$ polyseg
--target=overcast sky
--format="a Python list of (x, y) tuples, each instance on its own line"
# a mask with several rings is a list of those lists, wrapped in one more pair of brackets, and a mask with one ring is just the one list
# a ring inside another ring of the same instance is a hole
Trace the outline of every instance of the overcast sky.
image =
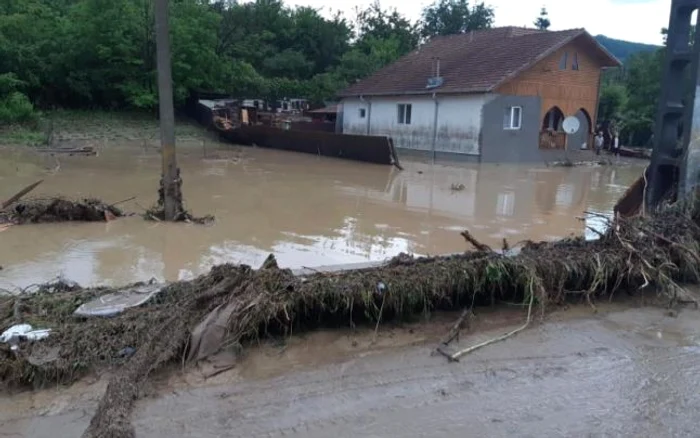
[[(552, 25), (551, 30), (558, 30), (584, 27), (593, 35), (602, 34), (614, 38), (653, 44), (662, 44), (660, 29), (668, 25), (671, 0), (495, 0), (486, 0), (485, 3), (494, 7), (497, 26), (531, 26), (543, 5), (547, 8)], [(303, 5), (321, 9), (326, 16), (333, 10), (340, 10), (349, 17), (354, 17), (354, 5), (363, 6), (371, 4), (373, 0), (284, 0), (290, 6)], [(385, 8), (395, 8), (405, 15), (417, 20), (423, 7), (433, 2), (429, 0), (381, 0), (380, 4)]]

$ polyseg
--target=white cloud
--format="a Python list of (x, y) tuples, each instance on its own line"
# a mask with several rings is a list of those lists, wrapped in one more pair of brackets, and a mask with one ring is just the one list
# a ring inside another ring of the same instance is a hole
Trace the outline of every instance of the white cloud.
[[(484, 2), (494, 7), (496, 15), (496, 25), (501, 26), (515, 25), (531, 27), (542, 6), (547, 7), (552, 25), (551, 30), (578, 28), (585, 28), (594, 35), (601, 34), (614, 38), (653, 44), (661, 44), (660, 30), (668, 24), (671, 0), (586, 0), (582, 1), (544, 0), (488, 0)], [(356, 0), (352, 2), (345, 0), (334, 2), (326, 0), (286, 0), (285, 3), (291, 6), (301, 5), (321, 8), (328, 16), (332, 10), (339, 10), (353, 18), (355, 6), (366, 7), (374, 0)], [(383, 8), (395, 8), (405, 15), (417, 20), (423, 7), (433, 2), (424, 0), (380, 0)]]

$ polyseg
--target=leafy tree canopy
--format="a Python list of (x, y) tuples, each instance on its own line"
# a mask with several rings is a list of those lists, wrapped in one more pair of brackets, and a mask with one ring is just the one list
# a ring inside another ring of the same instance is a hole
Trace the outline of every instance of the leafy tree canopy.
[(424, 9), (422, 16), (421, 35), (427, 37), (465, 33), (471, 31), (490, 28), (493, 24), (495, 15), (493, 9), (482, 2), (471, 6), (467, 0), (439, 0)]

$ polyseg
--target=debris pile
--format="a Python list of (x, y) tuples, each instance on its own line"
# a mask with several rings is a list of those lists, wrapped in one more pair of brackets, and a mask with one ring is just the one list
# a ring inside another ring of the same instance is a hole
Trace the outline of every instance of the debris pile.
[[(196, 217), (186, 210), (182, 210), (177, 213), (174, 222), (181, 222), (192, 223), (200, 225), (211, 225), (215, 220), (214, 215), (208, 215), (201, 217)], [(165, 213), (162, 204), (159, 203), (149, 209), (143, 214), (144, 220), (160, 222), (165, 220)]]
[(297, 276), (288, 270), (278, 268), (271, 257), (260, 270), (243, 265), (221, 265), (194, 280), (168, 284), (141, 306), (129, 308), (112, 317), (76, 317), (73, 312), (88, 300), (115, 292), (108, 289), (47, 290), (28, 295), (0, 297), (0, 325), (2, 329), (21, 323), (52, 329), (50, 337), (20, 347), (18, 352), (0, 349), (0, 385), (40, 385), (46, 382), (68, 383), (97, 368), (119, 365), (85, 437), (134, 436), (129, 419), (133, 404), (139, 396), (139, 388), (151, 373), (174, 361), (201, 359), (227, 348), (239, 348), (266, 334), (288, 335), (294, 331), (331, 326), (352, 326), (356, 323), (408, 319), (437, 310), (461, 309), (503, 301), (536, 304), (541, 310), (575, 296), (594, 305), (595, 298), (652, 286), (675, 302), (683, 291), (676, 282), (697, 282), (700, 278), (700, 210), (695, 206), (674, 206), (654, 216), (626, 219), (614, 224), (599, 240), (569, 239), (552, 243), (528, 243), (515, 255), (505, 255), (480, 244), (468, 233), (463, 234), (479, 250), (449, 257), (413, 258), (404, 255), (381, 267)]
[(73, 200), (57, 197), (44, 199), (32, 199), (16, 202), (0, 210), (0, 223), (22, 224), (73, 221), (85, 221), (89, 222), (106, 221), (123, 216), (122, 211), (115, 206), (107, 204), (100, 200), (91, 198)]
[[(213, 223), (215, 219), (213, 215), (208, 215), (201, 217), (195, 217), (185, 209), (181, 191), (182, 181), (180, 177), (180, 170), (177, 168), (177, 176), (174, 200), (177, 207), (174, 222), (181, 222), (193, 223), (201, 225), (209, 225)], [(152, 221), (156, 221), (160, 222), (165, 220), (165, 191), (163, 179), (161, 177), (160, 186), (158, 192), (158, 199), (157, 203), (143, 214), (144, 219)]]

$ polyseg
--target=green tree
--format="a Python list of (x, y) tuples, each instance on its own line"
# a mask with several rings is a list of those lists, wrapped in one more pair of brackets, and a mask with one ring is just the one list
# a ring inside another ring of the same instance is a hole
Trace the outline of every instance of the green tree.
[(638, 144), (646, 142), (651, 135), (657, 108), (661, 85), (661, 74), (664, 50), (659, 50), (655, 52), (639, 53), (631, 56), (626, 66), (625, 82), (628, 98), (624, 115), (624, 121), (625, 129), (633, 134), (633, 141)]
[(598, 117), (599, 121), (622, 121), (627, 104), (628, 95), (627, 94), (627, 90), (624, 84), (611, 82), (612, 83), (604, 83), (601, 87), (601, 93), (599, 101)]
[(392, 44), (396, 44), (396, 50), (399, 56), (406, 54), (416, 48), (419, 41), (419, 33), (417, 24), (412, 23), (395, 9), (389, 10), (382, 10), (378, 1), (365, 9), (357, 11), (356, 28), (356, 34), (357, 40), (355, 47), (367, 53), (371, 52), (378, 41), (393, 40)]
[(535, 27), (540, 30), (548, 30), (551, 24), (551, 23), (548, 17), (548, 13), (545, 7), (542, 7), (539, 16), (534, 22)]
[[(182, 105), (193, 90), (226, 92), (242, 97), (279, 97), (306, 96), (320, 102), (333, 97), (337, 91), (351, 82), (368, 75), (415, 49), (421, 37), (421, 27), (429, 36), (489, 27), (493, 20), (493, 11), (482, 3), (471, 8), (464, 0), (442, 0), (426, 10), (427, 24), (413, 23), (395, 9), (382, 9), (377, 2), (358, 12), (353, 24), (339, 14), (325, 19), (316, 9), (305, 7), (290, 8), (281, 0), (258, 0), (243, 2), (232, 0), (171, 0), (170, 7), (174, 96), (177, 104)], [(157, 102), (153, 0), (5, 0), (0, 3), (0, 73), (14, 85), (0, 96), (6, 106), (21, 113), (34, 104), (38, 107), (123, 108), (155, 109)]]
[(393, 62), (402, 56), (401, 49), (401, 42), (396, 38), (382, 39), (370, 37), (365, 39), (363, 46), (354, 49), (346, 53), (342, 59), (339, 67), (337, 71), (338, 76), (346, 82), (350, 83), (367, 76), (379, 69)]
[(36, 115), (34, 108), (28, 97), (19, 90), (24, 88), (26, 84), (19, 80), (14, 73), (5, 73), (0, 75), (0, 123), (6, 124), (23, 123), (33, 121)]
[(423, 10), (422, 17), (421, 35), (426, 38), (442, 35), (447, 35), (463, 33), (476, 30), (491, 28), (493, 24), (495, 15), (493, 9), (482, 2), (470, 7), (468, 0), (438, 0)]

